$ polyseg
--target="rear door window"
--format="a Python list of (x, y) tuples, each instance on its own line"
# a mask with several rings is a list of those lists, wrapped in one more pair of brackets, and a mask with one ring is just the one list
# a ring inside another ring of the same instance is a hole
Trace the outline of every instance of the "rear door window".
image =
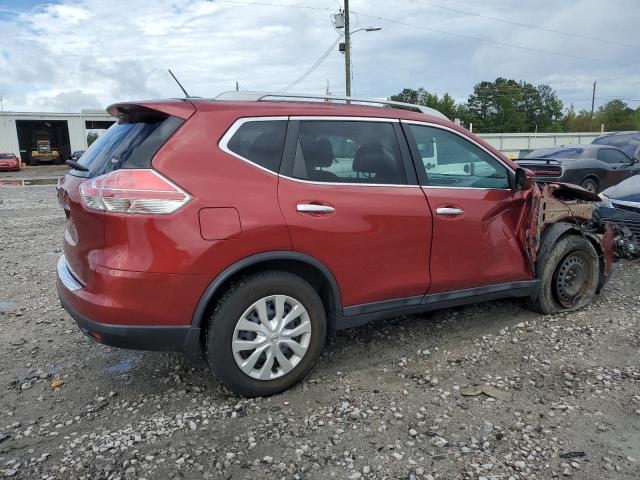
[(392, 123), (373, 121), (349, 121), (335, 120), (327, 121), (301, 120), (300, 124), (298, 140), (292, 174), (294, 178), (318, 182), (399, 185), (407, 184), (407, 176)]
[[(153, 112), (146, 112), (142, 114), (133, 115), (122, 118), (97, 139), (92, 144), (79, 159), (79, 163), (89, 169), (88, 176), (93, 177), (105, 174), (121, 168), (150, 168), (153, 156), (175, 131), (185, 122), (181, 119)], [(87, 173), (74, 170), (73, 172), (82, 175)]]
[(226, 148), (232, 153), (261, 167), (275, 173), (279, 171), (284, 146), (287, 124), (287, 120), (252, 120), (242, 123), (226, 144)]

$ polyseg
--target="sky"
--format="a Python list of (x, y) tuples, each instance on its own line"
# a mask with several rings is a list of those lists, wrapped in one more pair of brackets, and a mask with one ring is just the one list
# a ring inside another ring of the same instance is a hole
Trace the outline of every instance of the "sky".
[[(82, 109), (102, 109), (114, 102), (183, 96), (167, 72), (170, 67), (192, 96), (210, 97), (235, 88), (236, 80), (241, 90), (279, 91), (305, 75), (325, 52), (329, 55), (287, 92), (324, 93), (327, 88), (335, 94), (344, 94), (344, 57), (333, 44), (340, 34), (330, 21), (343, 0), (60, 0), (52, 2), (29, 0), (0, 0), (0, 94), (4, 111), (51, 111), (76, 112)], [(423, 88), (441, 95), (447, 92), (464, 102), (477, 82), (503, 77), (552, 86), (566, 106), (590, 110), (593, 82), (597, 79), (596, 106), (619, 97), (635, 108), (640, 106), (640, 0), (386, 0), (350, 0), (352, 30), (380, 26), (380, 32), (355, 31), (352, 38), (353, 96), (385, 98), (405, 88)]]

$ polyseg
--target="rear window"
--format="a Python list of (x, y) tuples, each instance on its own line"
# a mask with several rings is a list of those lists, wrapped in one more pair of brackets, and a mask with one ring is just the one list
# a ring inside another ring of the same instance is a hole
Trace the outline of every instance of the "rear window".
[(284, 146), (287, 124), (287, 120), (267, 120), (253, 121), (244, 122), (233, 135), (227, 143), (226, 148), (238, 156), (275, 173), (279, 171)]
[(153, 113), (122, 118), (97, 139), (80, 157), (79, 163), (89, 169), (88, 176), (93, 177), (105, 174), (121, 168), (150, 168), (153, 156), (175, 131), (183, 124), (184, 120), (172, 116), (160, 115)]

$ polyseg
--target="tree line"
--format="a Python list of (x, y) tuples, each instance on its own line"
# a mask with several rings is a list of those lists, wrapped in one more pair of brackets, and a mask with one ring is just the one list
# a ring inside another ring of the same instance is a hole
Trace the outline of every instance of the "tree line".
[(572, 103), (565, 111), (562, 101), (551, 87), (543, 84), (535, 86), (527, 82), (510, 79), (498, 78), (494, 82), (484, 81), (475, 85), (474, 90), (465, 103), (456, 103), (453, 97), (447, 93), (441, 96), (429, 92), (423, 88), (413, 89), (405, 88), (399, 93), (390, 97), (391, 100), (427, 106), (438, 110), (451, 119), (458, 119), (468, 128), (472, 123), (474, 132), (491, 133), (532, 132), (575, 132), (598, 131), (603, 123), (606, 131), (640, 130), (640, 107), (633, 109), (621, 100), (611, 100), (597, 109), (591, 119), (591, 112), (586, 110), (576, 111)]

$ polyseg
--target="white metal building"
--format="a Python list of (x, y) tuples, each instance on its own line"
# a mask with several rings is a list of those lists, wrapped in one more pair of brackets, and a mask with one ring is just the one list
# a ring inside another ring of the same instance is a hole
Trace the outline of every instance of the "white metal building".
[(115, 120), (103, 110), (83, 110), (79, 113), (22, 112), (0, 112), (0, 152), (7, 152), (14, 153), (26, 161), (29, 151), (32, 147), (34, 133), (48, 132), (53, 139), (52, 143), (60, 152), (63, 159), (67, 158), (71, 152), (79, 150), (87, 150), (87, 130), (108, 128)]

